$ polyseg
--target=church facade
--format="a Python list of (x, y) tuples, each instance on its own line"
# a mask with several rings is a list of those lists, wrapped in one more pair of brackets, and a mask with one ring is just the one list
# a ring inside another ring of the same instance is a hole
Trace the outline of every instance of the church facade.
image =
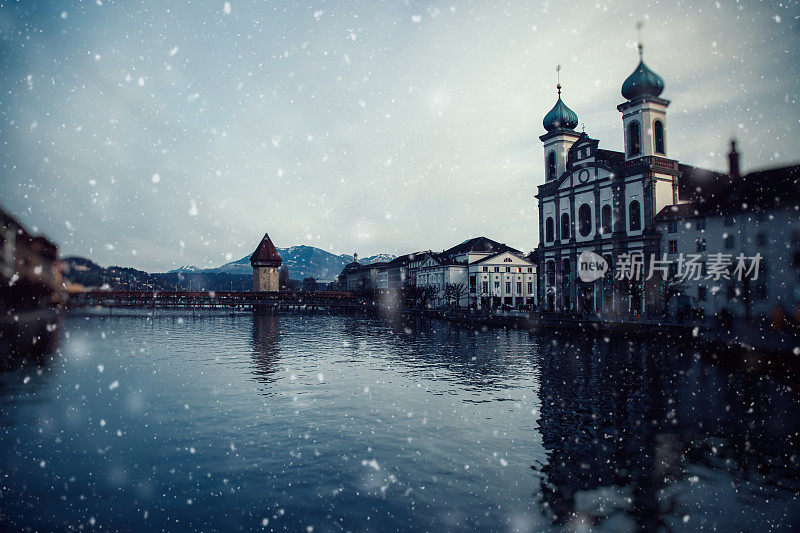
[[(627, 284), (624, 289), (614, 277), (617, 261), (635, 254), (648, 258), (660, 252), (661, 236), (656, 228), (655, 217), (664, 207), (676, 204), (692, 194), (693, 185), (699, 180), (715, 179), (718, 174), (682, 164), (668, 154), (667, 113), (670, 101), (661, 97), (664, 81), (643, 62), (640, 45), (640, 63), (624, 83), (621, 91), (625, 101), (616, 107), (622, 118), (624, 137), (624, 152), (601, 149), (598, 141), (584, 132), (577, 132), (578, 116), (563, 102), (559, 83), (557, 103), (543, 119), (545, 134), (540, 137), (544, 148), (545, 183), (538, 187), (539, 229), (538, 262), (540, 307), (546, 310), (600, 314), (643, 314), (657, 305), (645, 291)], [(577, 258), (585, 250), (603, 256), (610, 269), (603, 278), (587, 284), (577, 277)]]

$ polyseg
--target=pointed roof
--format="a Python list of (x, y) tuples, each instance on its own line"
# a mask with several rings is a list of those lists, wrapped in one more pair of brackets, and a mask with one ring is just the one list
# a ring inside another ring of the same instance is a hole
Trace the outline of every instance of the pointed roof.
[(516, 253), (521, 253), (520, 251), (511, 247), (488, 238), (484, 236), (469, 239), (453, 247), (442, 252), (442, 256), (450, 257), (464, 253), (475, 252), (492, 252), (494, 253), (506, 251), (510, 251)]
[(281, 257), (278, 253), (276, 248), (272, 242), (269, 236), (265, 233), (264, 237), (250, 258), (251, 266), (280, 266), (282, 261)]

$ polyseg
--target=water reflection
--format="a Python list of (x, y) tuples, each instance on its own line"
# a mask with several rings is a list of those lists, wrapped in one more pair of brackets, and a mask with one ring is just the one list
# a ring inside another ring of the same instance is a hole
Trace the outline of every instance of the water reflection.
[(0, 506), (11, 529), (85, 528), (92, 516), (113, 530), (255, 530), (268, 520), (268, 529), (299, 531), (421, 530), (560, 531), (592, 523), (608, 530), (789, 530), (795, 521), (800, 478), (797, 465), (798, 399), (794, 392), (770, 379), (721, 368), (687, 350), (647, 341), (592, 337), (571, 340), (512, 330), (479, 330), (437, 321), (388, 322), (371, 318), (322, 315), (222, 315), (210, 312), (195, 316), (68, 318), (61, 357), (49, 370), (19, 369), (0, 374), (0, 475), (4, 476)]
[[(541, 496), (554, 524), (606, 523), (614, 528), (623, 526), (649, 530), (680, 528), (692, 518), (692, 529), (702, 522), (716, 525), (728, 522), (735, 530), (749, 522), (755, 525), (762, 523), (758, 505), (746, 516), (728, 517), (708, 511), (722, 504), (733, 506), (737, 495), (723, 496), (714, 487), (721, 482), (741, 486), (754, 476), (782, 484), (784, 489), (797, 490), (800, 476), (796, 459), (798, 423), (795, 398), (774, 381), (741, 374), (729, 374), (689, 352), (660, 347), (652, 343), (599, 338), (552, 344), (541, 352), (542, 440), (549, 453), (546, 466), (533, 465), (546, 475), (541, 484)], [(797, 510), (787, 501), (785, 514), (797, 521)]]
[(280, 354), (279, 337), (279, 318), (277, 314), (267, 313), (254, 313), (252, 328), (252, 347), (254, 367), (253, 372), (258, 382), (268, 385), (274, 382), (278, 378)]

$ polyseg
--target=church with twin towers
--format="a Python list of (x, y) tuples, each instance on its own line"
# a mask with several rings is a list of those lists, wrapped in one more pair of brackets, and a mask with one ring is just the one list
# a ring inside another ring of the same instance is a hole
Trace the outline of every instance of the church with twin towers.
[[(540, 137), (544, 150), (545, 182), (538, 187), (539, 226), (538, 265), (540, 308), (556, 311), (594, 313), (604, 316), (615, 314), (641, 314), (659, 305), (647, 291), (634, 290), (624, 291), (615, 286), (614, 269), (618, 259), (641, 253), (645, 262), (662, 251), (662, 237), (657, 227), (657, 215), (667, 207), (692, 200), (705, 183), (723, 178), (722, 174), (682, 164), (669, 154), (668, 113), (670, 101), (662, 97), (665, 87), (663, 79), (644, 62), (641, 43), (638, 66), (621, 85), (622, 102), (616, 107), (621, 116), (624, 135), (624, 152), (599, 148), (599, 141), (576, 129), (579, 123), (577, 114), (562, 100), (562, 85), (557, 85), (557, 101), (543, 119), (545, 134)], [(588, 284), (577, 277), (577, 259), (583, 251), (595, 252), (606, 260), (609, 270), (603, 279)]]

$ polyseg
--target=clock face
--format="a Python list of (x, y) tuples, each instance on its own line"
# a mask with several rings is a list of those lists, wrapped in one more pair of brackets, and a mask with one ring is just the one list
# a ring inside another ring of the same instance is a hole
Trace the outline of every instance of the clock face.
[(585, 169), (579, 172), (578, 177), (579, 181), (582, 183), (586, 183), (589, 179), (589, 171)]

